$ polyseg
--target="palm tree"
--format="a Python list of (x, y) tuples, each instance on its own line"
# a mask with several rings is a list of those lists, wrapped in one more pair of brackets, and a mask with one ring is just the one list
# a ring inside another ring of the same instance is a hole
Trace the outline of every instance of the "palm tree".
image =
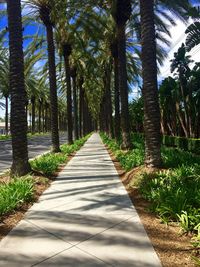
[(59, 143), (58, 117), (58, 113), (57, 92), (56, 74), (55, 57), (55, 49), (54, 40), (53, 27), (54, 25), (51, 19), (51, 13), (53, 4), (52, 3), (54, 2), (47, 0), (29, 0), (29, 5), (38, 13), (41, 20), (45, 26), (46, 30), (47, 38), (48, 61), (49, 71), (50, 95), (51, 118), (51, 122), (52, 144), (52, 151), (56, 153), (56, 152), (60, 152)]
[(77, 101), (77, 69), (75, 65), (74, 64), (71, 68), (71, 75), (73, 83), (73, 103), (74, 119), (74, 134), (75, 140), (77, 140), (79, 136), (78, 135), (78, 118)]
[(63, 19), (58, 21), (57, 27), (56, 38), (57, 36), (57, 41), (59, 48), (60, 55), (63, 56), (64, 60), (65, 71), (65, 75), (67, 90), (67, 116), (68, 136), (68, 143), (71, 144), (73, 143), (73, 129), (72, 110), (72, 90), (70, 72), (70, 56), (72, 52), (72, 46), (70, 42), (70, 33), (66, 31), (67, 22)]
[(5, 130), (6, 136), (8, 133), (8, 120), (9, 122), (8, 113), (8, 105), (9, 107), (8, 101), (10, 93), (9, 84), (9, 60), (8, 49), (3, 48), (0, 55), (0, 80), (1, 86), (0, 90), (1, 98), (4, 98), (5, 100), (5, 106), (4, 103), (2, 103), (0, 105), (1, 107), (5, 108)]
[(10, 62), (10, 82), (11, 104), (11, 128), (12, 140), (13, 160), (11, 170), (11, 176), (21, 176), (27, 174), (30, 170), (30, 165), (28, 161), (27, 136), (27, 122), (25, 110), (26, 96), (24, 77), (24, 60), (22, 42), (22, 29), (21, 6), (21, 1), (19, 0), (14, 1), (8, 0), (7, 3), (8, 20), (9, 40)]
[(187, 37), (186, 42), (187, 49), (190, 51), (191, 49), (200, 44), (200, 22), (198, 21), (195, 22), (189, 26), (186, 30)]
[[(172, 73), (176, 71), (177, 71), (180, 85), (180, 89), (182, 101), (183, 102), (182, 104), (184, 109), (184, 113), (185, 115), (183, 120), (181, 117), (179, 117), (186, 137), (190, 137), (191, 133), (191, 122), (189, 114), (189, 107), (187, 101), (188, 96), (189, 98), (189, 92), (187, 86), (187, 82), (190, 71), (189, 64), (193, 62), (190, 58), (191, 57), (186, 55), (186, 48), (184, 44), (182, 44), (182, 45), (174, 55), (174, 59), (171, 60), (171, 71)], [(178, 105), (177, 107), (178, 111), (180, 109), (180, 105)]]
[(145, 143), (145, 162), (148, 167), (161, 167), (161, 153), (160, 149), (161, 145), (160, 126), (160, 114), (158, 98), (157, 77), (156, 47), (156, 40), (154, 18), (154, 0), (140, 0), (141, 27), (141, 33), (142, 55), (142, 69), (143, 83), (143, 87), (142, 91), (144, 99), (144, 121)]
[(129, 119), (128, 100), (128, 93), (127, 74), (126, 51), (126, 36), (125, 34), (126, 24), (129, 19), (131, 15), (132, 10), (131, 7), (131, 0), (115, 0), (113, 1), (112, 2), (112, 15), (114, 20), (116, 24), (117, 37), (118, 53), (118, 60), (119, 82), (119, 86), (121, 101), (121, 120), (122, 138), (123, 142), (122, 143), (122, 147), (123, 149), (127, 149), (131, 148), (130, 133)]

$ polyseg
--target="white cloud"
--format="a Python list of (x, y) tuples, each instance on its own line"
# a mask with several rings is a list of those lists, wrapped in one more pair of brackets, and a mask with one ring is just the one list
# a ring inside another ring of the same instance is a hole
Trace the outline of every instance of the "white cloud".
[[(170, 68), (170, 64), (171, 64), (170, 60), (173, 59), (175, 53), (181, 45), (181, 44), (185, 42), (186, 38), (186, 36), (185, 31), (187, 27), (191, 22), (191, 21), (186, 25), (182, 22), (178, 20), (177, 23), (177, 25), (171, 28), (170, 33), (171, 31), (171, 39), (172, 41), (170, 49), (168, 54), (168, 58), (165, 60), (164, 65), (160, 68), (160, 72), (161, 72), (159, 76), (159, 80), (161, 80), (170, 75), (171, 75)], [(191, 50), (191, 51), (189, 54), (191, 55), (191, 59), (195, 61), (200, 61), (200, 45)]]

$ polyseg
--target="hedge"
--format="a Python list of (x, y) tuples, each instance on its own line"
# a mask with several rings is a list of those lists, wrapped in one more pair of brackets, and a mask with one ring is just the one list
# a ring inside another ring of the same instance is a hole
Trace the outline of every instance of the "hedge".
[[(200, 139), (186, 138), (185, 137), (171, 136), (163, 135), (162, 138), (162, 144), (166, 146), (179, 148), (196, 154), (200, 154)], [(144, 134), (140, 133), (133, 133), (132, 136), (133, 140), (135, 138), (144, 138)]]

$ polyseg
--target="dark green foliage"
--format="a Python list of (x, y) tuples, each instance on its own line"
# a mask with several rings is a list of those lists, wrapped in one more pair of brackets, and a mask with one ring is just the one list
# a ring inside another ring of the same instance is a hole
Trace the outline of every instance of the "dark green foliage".
[(53, 154), (55, 153), (48, 153), (32, 161), (31, 162), (31, 166), (33, 170), (40, 171), (44, 174), (48, 176), (50, 176), (54, 173), (55, 173), (58, 168), (60, 164), (64, 163), (66, 161), (67, 157), (65, 154), (59, 153)]
[(101, 136), (102, 138), (104, 143), (110, 148), (117, 159), (120, 163), (123, 168), (127, 171), (132, 169), (133, 168), (142, 164), (143, 164), (144, 160), (144, 147), (142, 143), (140, 142), (141, 140), (140, 136), (133, 142), (132, 143), (134, 147), (134, 149), (128, 151), (124, 151), (120, 149), (120, 144), (117, 144), (115, 140), (113, 139), (111, 139), (106, 135), (102, 133), (101, 132)]
[(162, 155), (164, 167), (169, 168), (175, 168), (183, 165), (190, 166), (191, 166), (196, 163), (200, 165), (200, 156), (198, 155), (193, 154), (193, 153), (176, 148), (166, 147), (163, 146), (162, 149)]
[[(200, 154), (200, 139), (187, 138), (175, 136), (171, 136), (163, 135), (162, 138), (162, 144), (165, 146), (170, 147), (174, 147), (190, 152), (197, 154)], [(131, 138), (133, 142), (137, 142), (144, 143), (144, 134), (140, 133), (131, 133)]]
[(179, 221), (182, 228), (186, 231), (194, 231), (197, 233), (200, 228), (200, 164), (195, 164), (192, 166), (183, 166), (179, 167), (172, 170), (162, 171), (158, 173), (149, 174), (145, 173), (141, 175), (139, 185), (140, 191), (145, 198), (151, 202), (151, 210), (159, 215), (165, 222), (174, 221)]
[(172, 136), (170, 136), (164, 135), (162, 139), (162, 143), (167, 146), (172, 147), (176, 146), (175, 143), (175, 138)]
[(34, 183), (32, 178), (29, 176), (25, 177), (13, 179), (9, 184), (1, 184), (0, 187), (0, 215), (3, 215), (8, 213), (18, 208), (25, 202), (30, 202), (33, 198), (33, 192), (34, 194), (33, 185)]
[(163, 137), (162, 141), (164, 145), (168, 146), (175, 147), (182, 149), (186, 151), (189, 151), (193, 153), (200, 154), (200, 139), (196, 139), (180, 137), (170, 136), (163, 136)]

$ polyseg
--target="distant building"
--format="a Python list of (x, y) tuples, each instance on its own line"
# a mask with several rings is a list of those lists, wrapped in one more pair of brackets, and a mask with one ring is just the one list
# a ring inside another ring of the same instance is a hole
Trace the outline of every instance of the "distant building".
[[(5, 122), (0, 122), (0, 135), (5, 135), (6, 134), (5, 129)], [(8, 133), (10, 133), (10, 124), (8, 124)]]

